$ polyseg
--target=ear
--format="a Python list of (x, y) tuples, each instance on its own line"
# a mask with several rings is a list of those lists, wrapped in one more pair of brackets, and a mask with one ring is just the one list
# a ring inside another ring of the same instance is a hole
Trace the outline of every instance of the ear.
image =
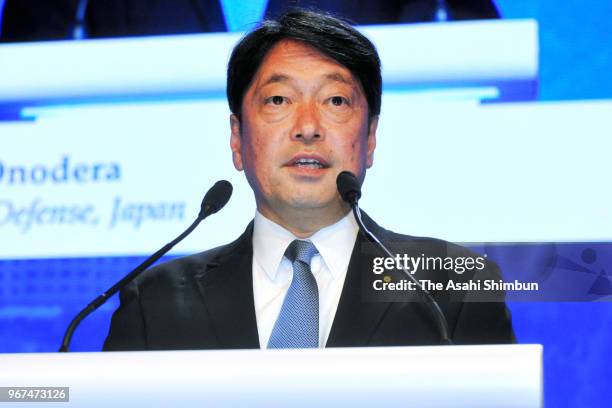
[(243, 171), (242, 152), (242, 138), (240, 130), (241, 130), (240, 122), (238, 118), (235, 114), (230, 114), (230, 126), (231, 130), (230, 145), (232, 153), (232, 158), (234, 166), (238, 171)]
[(371, 118), (369, 128), (367, 144), (367, 152), (366, 165), (368, 169), (373, 165), (374, 153), (376, 146), (376, 134), (379, 116), (375, 116)]

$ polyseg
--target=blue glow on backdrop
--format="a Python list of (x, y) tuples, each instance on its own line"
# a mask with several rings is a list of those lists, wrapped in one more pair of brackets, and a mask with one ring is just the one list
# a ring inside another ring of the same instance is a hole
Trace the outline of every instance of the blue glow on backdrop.
[(221, 0), (220, 2), (222, 6), (226, 24), (229, 31), (246, 31), (259, 22), (263, 18), (268, 1), (269, 0), (251, 0), (247, 2), (232, 0)]
[(612, 2), (608, 0), (578, 1), (538, 0), (495, 0), (504, 18), (535, 18), (539, 24), (541, 53), (540, 80), (540, 99), (545, 100), (586, 99), (612, 98), (612, 82), (609, 77), (612, 70), (612, 27), (609, 20), (612, 15)]

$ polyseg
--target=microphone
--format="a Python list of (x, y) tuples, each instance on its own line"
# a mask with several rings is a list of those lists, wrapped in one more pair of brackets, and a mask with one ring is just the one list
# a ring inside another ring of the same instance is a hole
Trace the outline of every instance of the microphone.
[[(336, 180), (338, 191), (343, 200), (351, 206), (353, 213), (360, 230), (364, 233), (368, 240), (377, 246), (382, 253), (391, 258), (397, 257), (388, 250), (384, 244), (371, 232), (367, 228), (363, 222), (358, 202), (361, 196), (361, 187), (358, 180), (354, 174), (347, 171), (343, 171), (338, 175)], [(453, 344), (449, 336), (448, 323), (439, 305), (433, 297), (420, 283), (417, 279), (404, 268), (401, 268), (405, 275), (412, 281), (424, 298), (424, 302), (430, 310), (436, 322), (440, 336), (440, 343), (449, 345)]]
[(337, 177), (337, 186), (339, 193), (343, 199), (353, 207), (353, 205), (357, 205), (357, 201), (361, 198), (361, 187), (356, 177), (352, 173), (347, 171), (342, 171)]
[(227, 203), (232, 195), (233, 187), (231, 183), (225, 180), (219, 180), (208, 191), (203, 199), (198, 217), (202, 220), (208, 216), (217, 212), (223, 208)]
[(200, 211), (195, 221), (182, 233), (176, 238), (157, 251), (134, 269), (110, 288), (96, 298), (77, 314), (68, 327), (65, 333), (59, 352), (68, 352), (72, 337), (74, 332), (82, 320), (106, 302), (109, 298), (127, 285), (192, 232), (199, 224), (204, 219), (222, 209), (228, 202), (233, 190), (231, 183), (225, 180), (221, 180), (216, 182), (207, 192), (201, 204)]

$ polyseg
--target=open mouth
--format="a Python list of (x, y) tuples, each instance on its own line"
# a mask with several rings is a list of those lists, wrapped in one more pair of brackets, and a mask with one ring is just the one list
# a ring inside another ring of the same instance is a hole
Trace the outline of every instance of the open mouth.
[(330, 167), (329, 163), (324, 159), (321, 155), (312, 153), (298, 153), (293, 156), (293, 158), (286, 163), (285, 166), (301, 169), (308, 170), (317, 170), (326, 169)]
[(301, 158), (296, 160), (295, 159), (292, 163), (292, 167), (293, 166), (301, 168), (320, 169), (327, 168), (327, 164), (317, 159), (309, 158)]

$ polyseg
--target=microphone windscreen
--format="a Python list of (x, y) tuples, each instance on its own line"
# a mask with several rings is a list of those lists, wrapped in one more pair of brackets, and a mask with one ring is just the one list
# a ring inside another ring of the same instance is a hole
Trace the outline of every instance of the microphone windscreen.
[(361, 187), (359, 181), (353, 173), (346, 171), (342, 171), (337, 177), (337, 187), (340, 195), (346, 203), (352, 204), (356, 202), (360, 199), (361, 195)]
[(232, 195), (233, 187), (231, 183), (225, 180), (219, 180), (207, 192), (202, 202), (201, 207), (200, 216), (214, 214), (224, 207), (227, 203)]

